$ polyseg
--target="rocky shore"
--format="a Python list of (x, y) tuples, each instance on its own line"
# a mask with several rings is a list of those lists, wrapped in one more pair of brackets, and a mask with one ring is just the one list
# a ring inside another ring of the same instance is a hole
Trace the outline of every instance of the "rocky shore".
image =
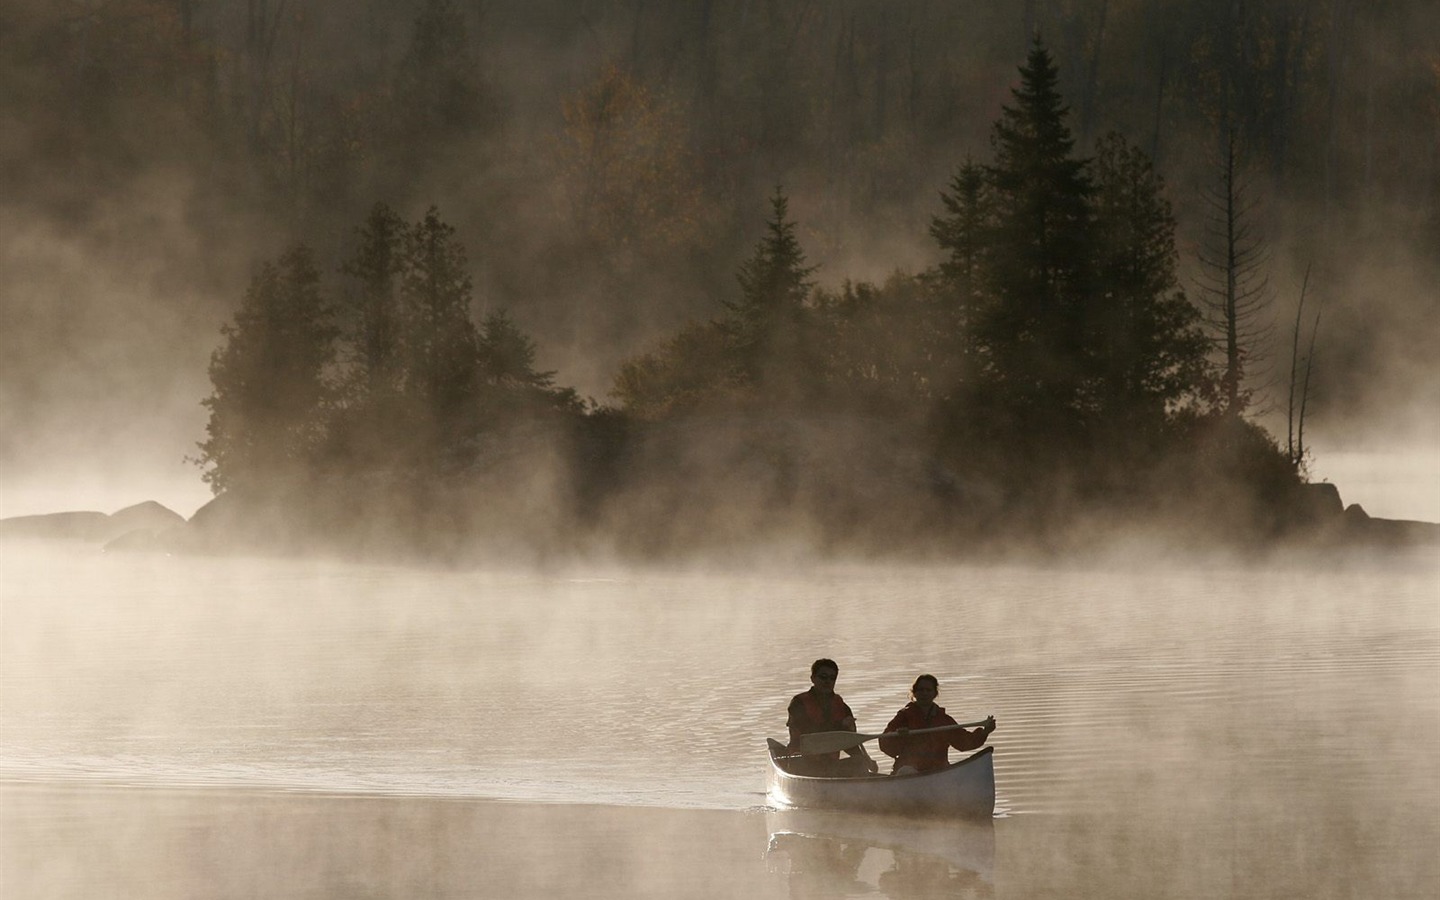
[[(296, 553), (319, 549), (344, 552), (347, 546), (366, 556), (372, 548), (343, 535), (314, 533), (336, 526), (332, 521), (325, 529), (281, 520), (270, 513), (223, 495), (200, 508), (188, 519), (152, 500), (107, 513), (87, 510), (58, 512), (0, 519), (0, 540), (60, 541), (96, 547), (106, 552), (142, 552), (220, 554), (239, 552)], [(1279, 516), (1284, 525), (1267, 541), (1275, 550), (1312, 548), (1397, 549), (1440, 545), (1440, 523), (1372, 517), (1358, 504), (1344, 504), (1337, 486), (1328, 482), (1303, 485)], [(461, 532), (438, 537), (457, 544), (474, 539), (495, 542), (496, 534), (477, 536)], [(523, 543), (525, 535), (510, 535), (510, 545)]]

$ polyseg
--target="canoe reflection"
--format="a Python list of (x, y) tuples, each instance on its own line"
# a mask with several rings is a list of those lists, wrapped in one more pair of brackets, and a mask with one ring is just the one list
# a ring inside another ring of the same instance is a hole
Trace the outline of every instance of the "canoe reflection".
[(765, 855), (769, 871), (787, 876), (791, 899), (865, 895), (904, 898), (993, 898), (994, 831), (992, 822), (940, 821), (817, 810), (772, 810), (767, 813), (769, 840)]

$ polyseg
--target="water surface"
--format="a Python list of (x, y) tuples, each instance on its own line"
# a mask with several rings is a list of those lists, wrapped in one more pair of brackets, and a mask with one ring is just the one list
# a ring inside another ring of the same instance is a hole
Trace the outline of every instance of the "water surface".
[[(448, 890), (475, 896), (547, 896), (542, 881), (483, 881), (497, 853), (582, 880), (612, 873), (613, 896), (723, 896), (1045, 894), (1089, 896), (1437, 896), (1440, 882), (1440, 566), (1433, 552), (1326, 563), (947, 567), (802, 566), (730, 571), (438, 572), (333, 563), (116, 556), (13, 544), (0, 547), (0, 799), (0, 876), (27, 896), (81, 896), (94, 875), (116, 881), (99, 856), (69, 850), (108, 842), (140, 896), (192, 896), (183, 877), (145, 887), (147, 872), (174, 872), (172, 856), (217, 854), (216, 895), (248, 893), (235, 882), (252, 869), (284, 872), (297, 848), (356, 874), (348, 889), (322, 879), (294, 896), (408, 896), (415, 859)], [(788, 823), (764, 807), (764, 736), (782, 736), (787, 698), (806, 686), (809, 660), (824, 655), (841, 663), (840, 690), (867, 731), (880, 731), (921, 671), (941, 679), (940, 703), (963, 721), (994, 713), (999, 819), (979, 837), (853, 820)], [(474, 850), (438, 860), (427, 827)], [(72, 859), (70, 882), (39, 877), (55, 859)], [(610, 840), (626, 848), (579, 853), (574, 847)], [(366, 846), (364, 866), (341, 864)]]

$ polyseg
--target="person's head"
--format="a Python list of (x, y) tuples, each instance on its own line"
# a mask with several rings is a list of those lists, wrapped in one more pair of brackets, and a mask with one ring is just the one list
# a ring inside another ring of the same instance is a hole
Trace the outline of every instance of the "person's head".
[(835, 681), (838, 676), (838, 666), (832, 659), (822, 658), (814, 661), (811, 667), (811, 681), (813, 686), (823, 692), (833, 691)]
[(911, 689), (911, 700), (924, 704), (932, 703), (938, 695), (938, 681), (932, 674), (922, 674), (915, 681)]

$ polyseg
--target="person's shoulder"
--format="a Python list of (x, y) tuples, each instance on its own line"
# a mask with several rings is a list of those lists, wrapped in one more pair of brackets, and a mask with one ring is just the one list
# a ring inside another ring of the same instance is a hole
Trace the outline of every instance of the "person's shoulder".
[(790, 703), (792, 706), (803, 701), (803, 700), (809, 692), (807, 691), (803, 691), (796, 694), (791, 698)]

